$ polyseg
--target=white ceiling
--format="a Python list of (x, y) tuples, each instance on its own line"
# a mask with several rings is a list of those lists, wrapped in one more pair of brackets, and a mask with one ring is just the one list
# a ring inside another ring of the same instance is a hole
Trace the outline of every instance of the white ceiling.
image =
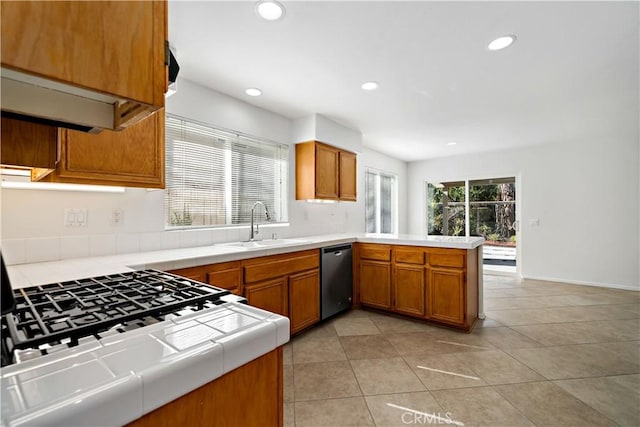
[[(254, 13), (254, 1), (215, 2), (169, 1), (169, 37), (178, 54), (182, 77), (292, 119), (317, 113), (362, 132), (365, 146), (407, 161), (544, 143), (608, 136), (623, 128), (638, 127), (639, 2), (396, 2), (343, 2), (327, 1), (309, 2), (280, 0), (286, 6), (286, 18), (277, 22), (265, 22)], [(515, 34), (518, 39), (510, 48), (495, 52), (487, 51), (488, 41), (505, 34)], [(380, 89), (369, 93), (359, 88), (368, 79), (380, 82)], [(263, 89), (263, 96), (253, 99), (243, 93), (248, 86)]]

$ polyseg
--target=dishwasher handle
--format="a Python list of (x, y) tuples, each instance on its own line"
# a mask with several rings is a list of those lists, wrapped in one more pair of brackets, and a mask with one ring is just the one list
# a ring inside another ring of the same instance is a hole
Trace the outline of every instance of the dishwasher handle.
[(324, 255), (328, 254), (332, 254), (337, 257), (337, 256), (341, 256), (345, 250), (349, 250), (352, 248), (351, 244), (344, 244), (346, 245), (341, 245), (323, 248), (322, 249), (322, 254)]

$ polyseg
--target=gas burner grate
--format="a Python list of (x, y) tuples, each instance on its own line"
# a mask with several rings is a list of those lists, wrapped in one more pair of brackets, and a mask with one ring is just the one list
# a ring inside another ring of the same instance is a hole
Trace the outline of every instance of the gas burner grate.
[(144, 270), (57, 283), (15, 290), (16, 305), (14, 311), (3, 317), (3, 332), (9, 332), (13, 349), (25, 349), (36, 348), (41, 345), (67, 339), (73, 342), (85, 336), (96, 334), (116, 325), (151, 316), (159, 316), (180, 311), (184, 307), (196, 305), (202, 307), (208, 302), (214, 302), (231, 292), (171, 274), (149, 269)]

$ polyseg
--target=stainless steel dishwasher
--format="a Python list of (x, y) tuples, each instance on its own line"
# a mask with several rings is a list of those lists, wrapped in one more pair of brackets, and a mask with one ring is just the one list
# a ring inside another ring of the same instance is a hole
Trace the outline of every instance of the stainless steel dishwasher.
[(353, 288), (352, 271), (352, 247), (351, 243), (321, 248), (321, 319), (325, 319), (347, 309), (351, 308)]

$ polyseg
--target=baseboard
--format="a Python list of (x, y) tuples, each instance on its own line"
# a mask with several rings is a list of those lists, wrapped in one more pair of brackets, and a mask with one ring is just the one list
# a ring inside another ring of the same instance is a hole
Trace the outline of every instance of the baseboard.
[(572, 280), (545, 277), (529, 276), (523, 276), (523, 279), (526, 279), (543, 281), (581, 285), (585, 286), (598, 287), (627, 290), (640, 292), (640, 287), (635, 287), (624, 285), (592, 282)]

